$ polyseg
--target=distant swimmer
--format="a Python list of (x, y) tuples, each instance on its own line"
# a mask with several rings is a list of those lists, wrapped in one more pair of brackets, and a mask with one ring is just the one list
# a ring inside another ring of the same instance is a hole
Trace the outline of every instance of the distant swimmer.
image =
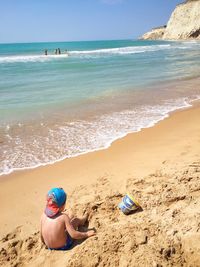
[(56, 56), (58, 53), (58, 49), (56, 49), (55, 52)]
[(58, 48), (58, 49), (58, 53), (60, 56), (61, 52), (60, 48)]
[(45, 50), (45, 54), (47, 57), (48, 53), (48, 50), (46, 48)]

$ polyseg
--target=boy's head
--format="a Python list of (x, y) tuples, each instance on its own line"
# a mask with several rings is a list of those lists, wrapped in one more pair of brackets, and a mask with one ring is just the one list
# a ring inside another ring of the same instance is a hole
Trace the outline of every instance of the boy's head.
[(45, 214), (49, 217), (53, 217), (59, 213), (62, 209), (65, 204), (67, 196), (66, 195), (65, 191), (61, 188), (52, 188), (47, 194), (47, 202), (45, 210)]

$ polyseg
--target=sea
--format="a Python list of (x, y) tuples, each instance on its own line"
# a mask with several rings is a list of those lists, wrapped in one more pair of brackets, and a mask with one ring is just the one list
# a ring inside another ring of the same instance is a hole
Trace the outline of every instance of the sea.
[[(128, 133), (137, 132), (144, 128), (150, 127), (167, 117), (173, 111), (191, 106), (193, 101), (200, 99), (200, 42), (194, 41), (155, 41), (132, 40), (64, 42), (0, 44), (0, 175), (8, 174), (16, 170), (26, 169), (49, 164), (71, 157), (97, 150), (104, 149), (110, 146), (112, 142), (127, 135)], [(56, 53), (59, 47), (61, 54)]]

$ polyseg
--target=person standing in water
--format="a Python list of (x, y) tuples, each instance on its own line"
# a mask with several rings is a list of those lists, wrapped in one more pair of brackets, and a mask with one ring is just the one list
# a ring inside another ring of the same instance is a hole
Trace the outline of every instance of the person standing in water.
[(45, 50), (45, 54), (47, 57), (48, 53), (48, 50), (46, 48)]
[(60, 56), (61, 52), (60, 48), (58, 48), (58, 49), (58, 53)]

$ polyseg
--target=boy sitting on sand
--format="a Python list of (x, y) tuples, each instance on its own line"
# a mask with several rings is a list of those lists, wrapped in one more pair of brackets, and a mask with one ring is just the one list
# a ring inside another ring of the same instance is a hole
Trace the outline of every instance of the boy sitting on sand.
[(67, 197), (65, 191), (61, 188), (52, 188), (47, 195), (47, 202), (45, 210), (41, 218), (41, 236), (42, 242), (46, 244), (49, 249), (62, 250), (66, 250), (72, 247), (73, 239), (83, 239), (95, 235), (95, 231), (91, 230), (85, 232), (81, 232), (77, 230), (79, 226), (84, 225), (87, 219), (87, 215), (81, 218), (70, 218), (67, 214), (63, 212), (65, 208), (66, 199)]

